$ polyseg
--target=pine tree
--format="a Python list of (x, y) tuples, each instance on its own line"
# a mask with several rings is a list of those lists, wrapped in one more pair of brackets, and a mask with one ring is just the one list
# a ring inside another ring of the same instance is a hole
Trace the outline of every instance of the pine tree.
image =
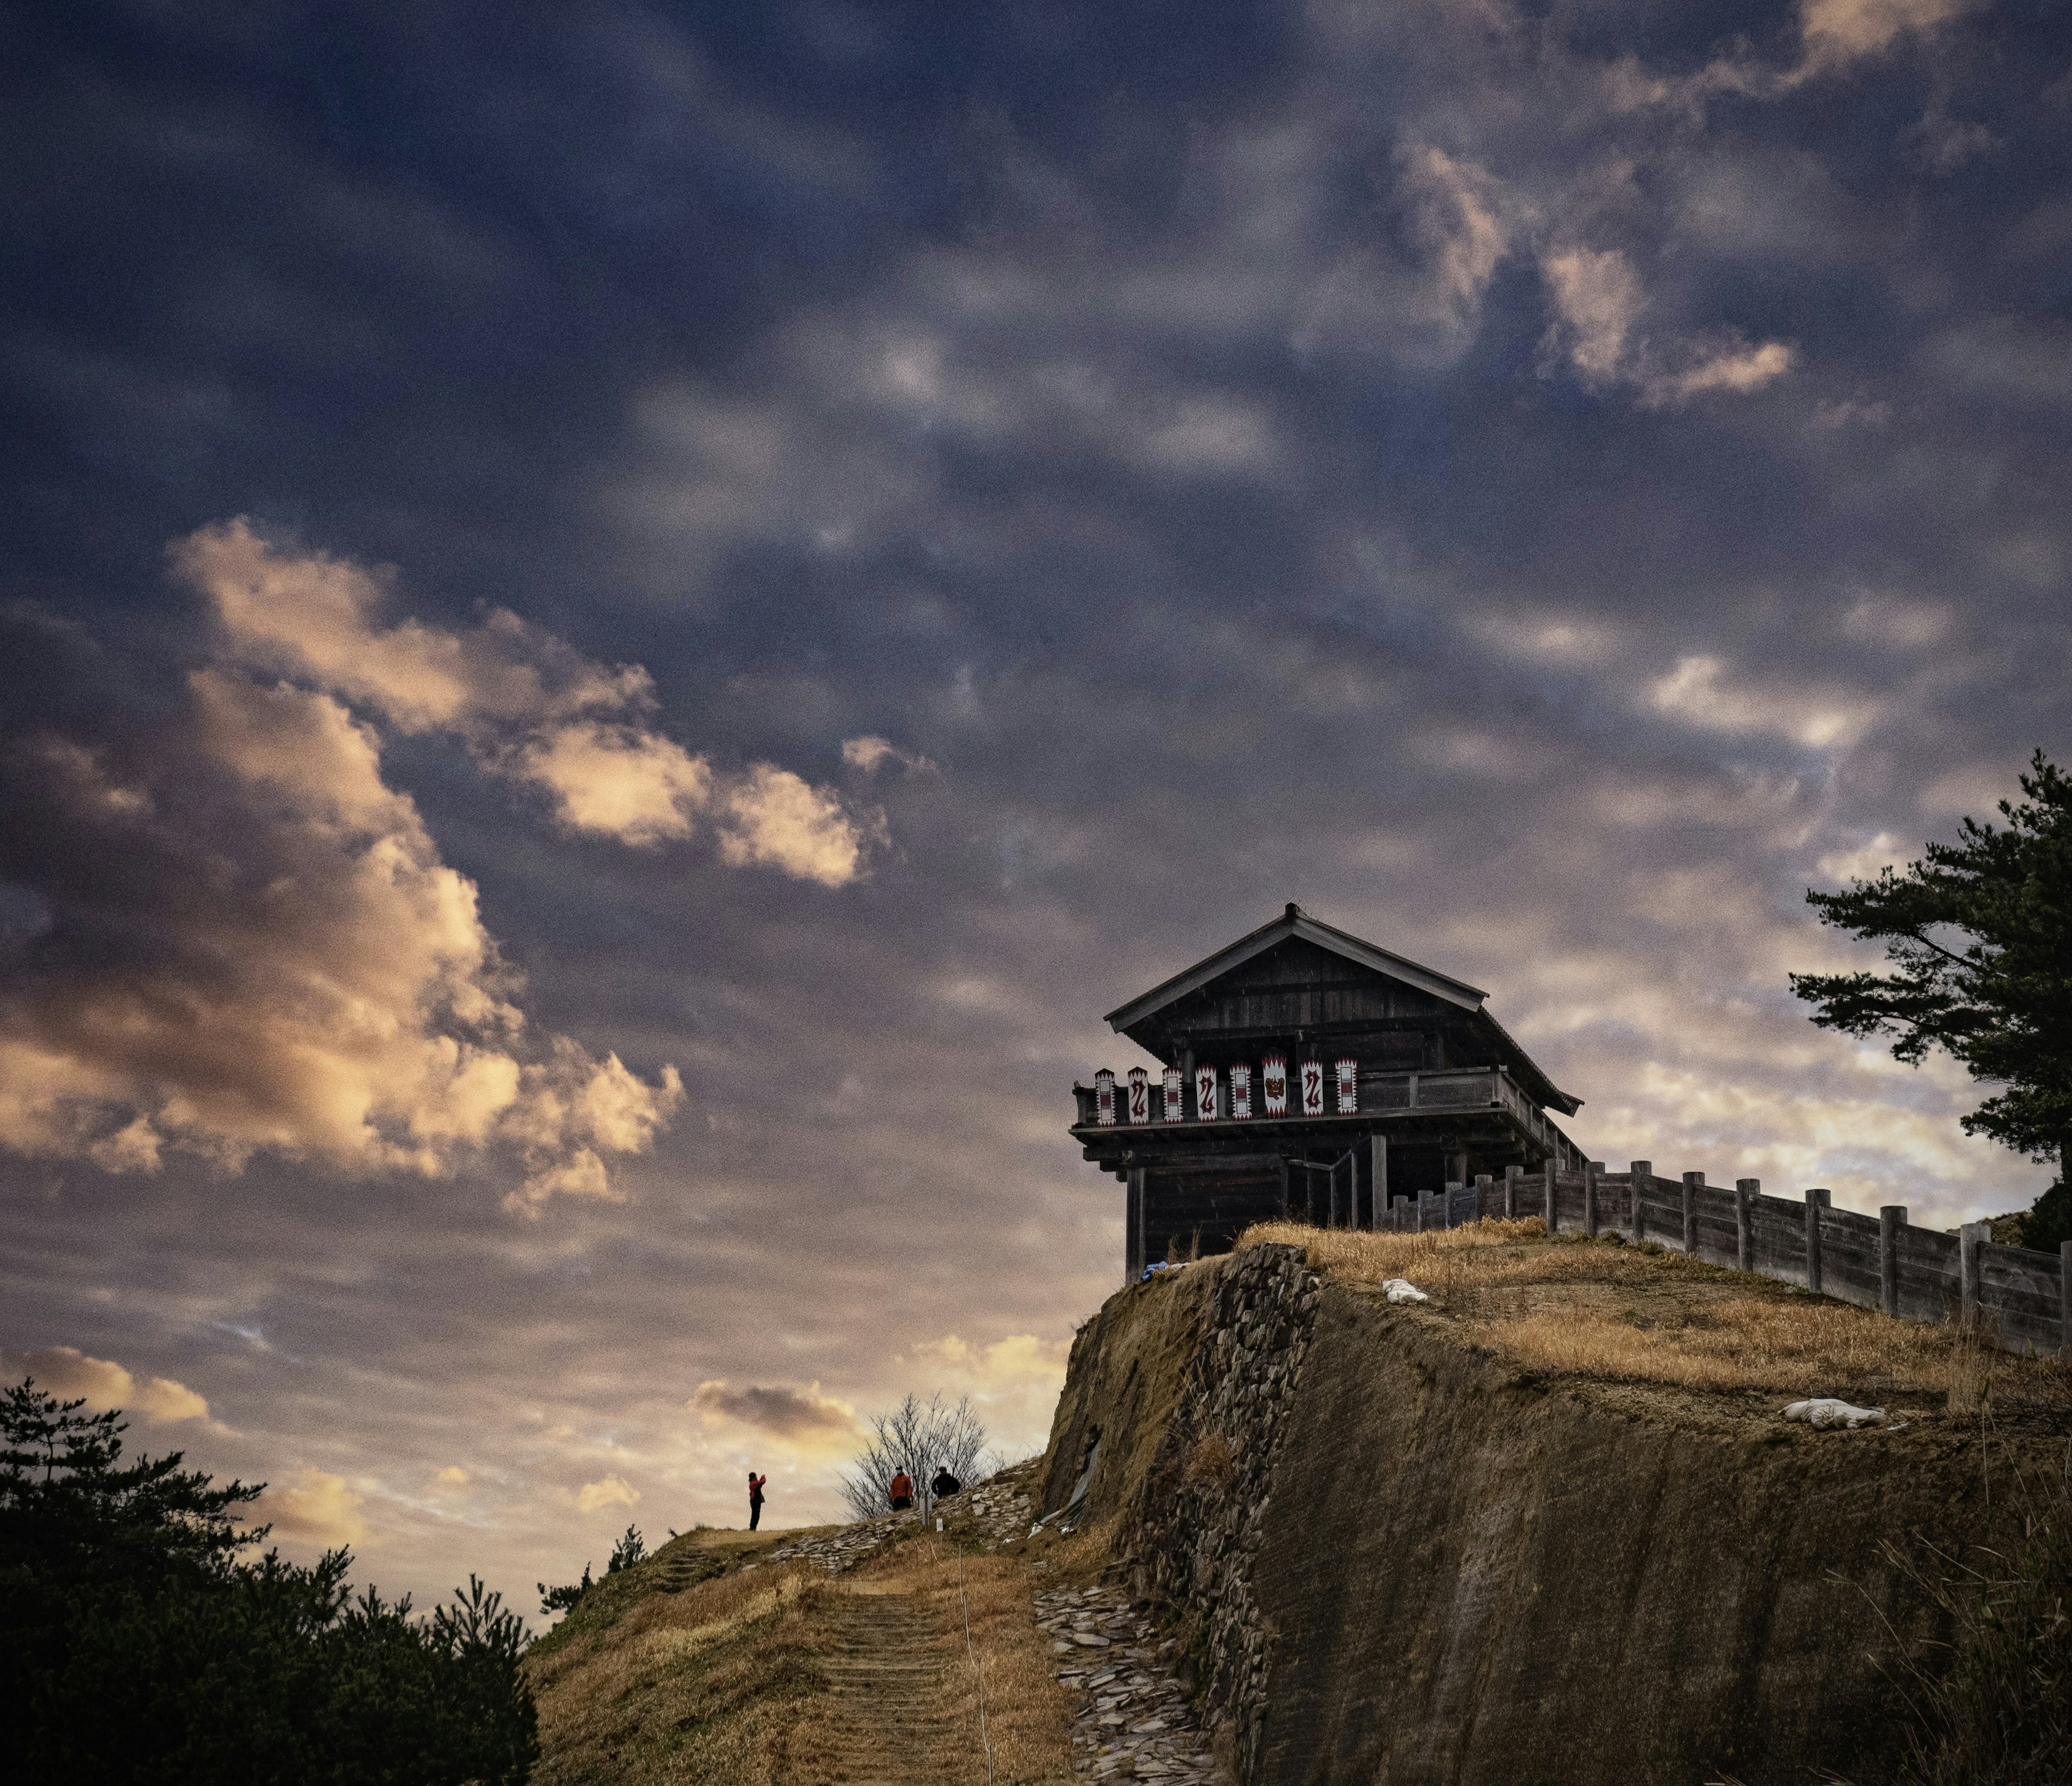
[[(1794, 992), (1815, 1006), (1815, 1023), (1856, 1036), (1891, 1035), (1895, 1058), (1917, 1065), (1938, 1046), (1965, 1066), (1975, 1080), (2002, 1088), (1962, 1120), (1962, 1127), (2034, 1158), (2058, 1160), (2062, 1184), (2072, 1174), (2072, 780), (2038, 750), (2020, 782), (2025, 801), (1997, 803), (2004, 825), (1963, 819), (1957, 843), (1929, 843), (1923, 858), (1838, 893), (1807, 892), (1824, 923), (1884, 946), (1895, 973), (1791, 975)], [(2043, 1199), (2058, 1209), (2066, 1200), (2061, 1187)], [(2031, 1234), (2029, 1245), (2046, 1244), (2048, 1237)]]

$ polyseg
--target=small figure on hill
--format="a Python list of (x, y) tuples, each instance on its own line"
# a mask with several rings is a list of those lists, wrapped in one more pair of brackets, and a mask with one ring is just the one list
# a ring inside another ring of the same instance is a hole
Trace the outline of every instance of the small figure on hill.
[(957, 1494), (961, 1489), (962, 1484), (960, 1479), (952, 1473), (945, 1463), (939, 1467), (938, 1473), (931, 1485), (932, 1493), (938, 1500)]
[(763, 1489), (767, 1479), (766, 1475), (759, 1475), (751, 1470), (747, 1473), (750, 1514), (749, 1529), (752, 1532), (757, 1530), (764, 1500)]
[(902, 1468), (891, 1478), (886, 1488), (891, 1508), (897, 1512), (910, 1509), (913, 1506), (914, 1484)]

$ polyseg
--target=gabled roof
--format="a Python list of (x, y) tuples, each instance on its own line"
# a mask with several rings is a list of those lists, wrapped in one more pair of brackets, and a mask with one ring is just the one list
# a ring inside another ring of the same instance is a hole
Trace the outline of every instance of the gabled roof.
[(1231, 969), (1291, 940), (1303, 940), (1363, 968), (1412, 986), (1473, 1015), (1490, 1031), (1514, 1071), (1538, 1086), (1554, 1107), (1572, 1115), (1582, 1101), (1561, 1091), (1484, 1007), (1486, 992), (1384, 949), (1314, 918), (1291, 901), (1280, 916), (1107, 1014), (1105, 1019), (1116, 1032), (1125, 1034)]
[(1396, 955), (1315, 919), (1291, 901), (1281, 916), (1110, 1013), (1104, 1019), (1121, 1032), (1233, 969), (1292, 938), (1302, 940), (1468, 1010), (1479, 1010), (1488, 995), (1483, 991)]

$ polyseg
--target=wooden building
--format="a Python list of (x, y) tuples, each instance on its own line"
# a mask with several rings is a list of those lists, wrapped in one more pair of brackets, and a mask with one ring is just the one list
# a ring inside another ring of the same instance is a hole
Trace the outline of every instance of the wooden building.
[(1075, 1085), (1074, 1135), (1087, 1158), (1128, 1184), (1127, 1275), (1172, 1251), (1224, 1252), (1251, 1222), (1289, 1212), (1322, 1224), (1372, 1226), (1391, 1201), (1518, 1165), (1536, 1170), (1552, 1155), (1560, 1171), (1581, 1171), (1583, 1156), (1548, 1114), (1573, 1115), (1581, 1101), (1560, 1090), (1485, 1009), (1486, 993), (1318, 921), (1291, 903), (1282, 916), (1108, 1014), (1107, 1021), (1161, 1064)]

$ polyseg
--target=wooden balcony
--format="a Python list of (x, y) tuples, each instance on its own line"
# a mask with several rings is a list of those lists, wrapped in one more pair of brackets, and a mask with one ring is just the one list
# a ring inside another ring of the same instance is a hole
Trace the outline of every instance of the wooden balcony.
[[(1357, 1073), (1357, 1110), (1340, 1114), (1328, 1060), (1323, 1115), (1303, 1115), (1293, 1095), (1287, 1115), (1267, 1116), (1256, 1070), (1250, 1117), (1235, 1117), (1223, 1111), (1207, 1121), (1201, 1120), (1192, 1080), (1182, 1076), (1179, 1116), (1168, 1117), (1165, 1084), (1156, 1073), (1147, 1073), (1146, 1118), (1133, 1122), (1127, 1078), (1117, 1082), (1113, 1121), (1102, 1122), (1095, 1087), (1075, 1084), (1076, 1118), (1071, 1130), (1091, 1158), (1100, 1158), (1136, 1142), (1184, 1146), (1191, 1140), (1207, 1145), (1205, 1150), (1222, 1152), (1232, 1143), (1249, 1143), (1260, 1151), (1338, 1136), (1346, 1146), (1358, 1134), (1427, 1129), (1435, 1120), (1470, 1119), (1480, 1126), (1491, 1117), (1527, 1141), (1537, 1154), (1553, 1154), (1563, 1170), (1581, 1170), (1581, 1151), (1502, 1066), (1397, 1072), (1360, 1068)], [(1223, 1102), (1229, 1097), (1227, 1072), (1219, 1080)], [(1297, 1076), (1297, 1064), (1290, 1062), (1290, 1080)]]

